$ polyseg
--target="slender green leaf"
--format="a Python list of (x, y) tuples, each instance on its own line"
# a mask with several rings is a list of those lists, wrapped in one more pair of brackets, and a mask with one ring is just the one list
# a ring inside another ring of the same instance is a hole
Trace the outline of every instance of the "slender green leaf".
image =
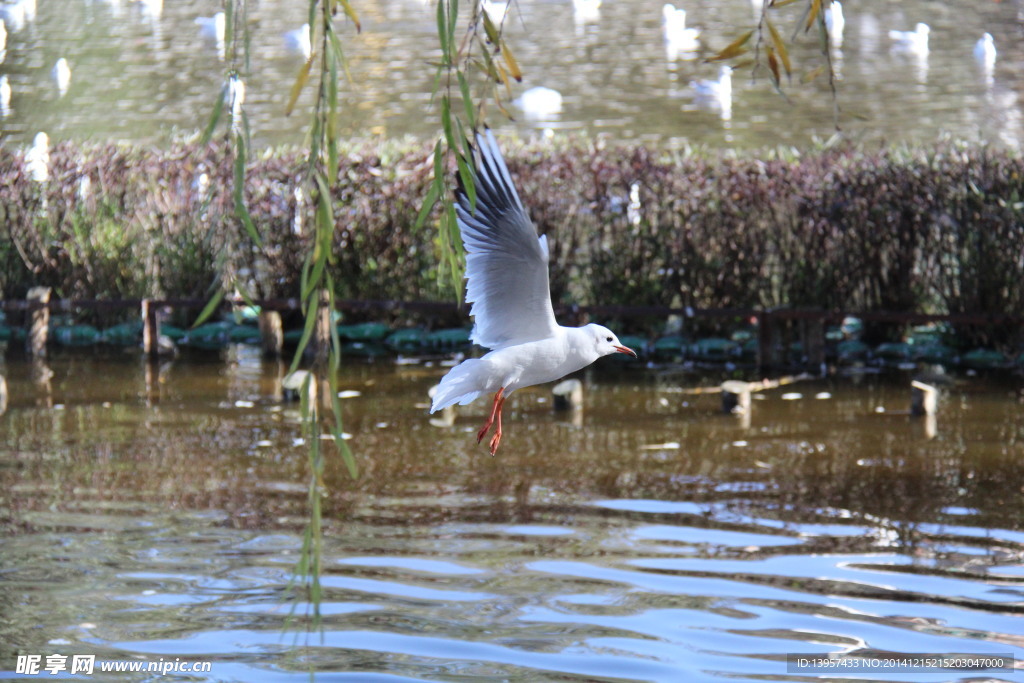
[(490, 17), (486, 12), (481, 10), (483, 17), (484, 28), (486, 37), (489, 42), (496, 47), (499, 46), (500, 40), (500, 34)]
[[(458, 13), (458, 0), (437, 0), (440, 2), (448, 2), (448, 34), (450, 42), (450, 48), (454, 47), (454, 37), (456, 33), (456, 24)], [(453, 63), (457, 60), (453, 48), (452, 52), (449, 63)]]
[(214, 104), (211, 116), (201, 137), (201, 144), (204, 145), (208, 144), (212, 137), (214, 131), (224, 108), (224, 104), (227, 98), (228, 88), (228, 83), (225, 81)]
[(466, 162), (465, 156), (457, 153), (456, 158), (460, 178), (469, 200), (471, 211), (475, 211), (476, 199), (476, 192), (473, 174)]
[(480, 65), (481, 70), (483, 71), (488, 78), (496, 82), (500, 82), (500, 78), (494, 62), (489, 52), (486, 48), (482, 48), (479, 53), (482, 62)]
[(309, 78), (311, 69), (313, 62), (313, 56), (311, 56), (302, 66), (292, 86), (288, 101), (285, 110), (285, 115), (290, 116), (299, 97)]
[(361, 25), (358, 16), (355, 11), (347, 0), (339, 0), (344, 12), (355, 25), (357, 33), (361, 32)]
[(226, 293), (223, 287), (218, 287), (202, 310), (192, 326), (194, 328), (204, 323), (219, 307)]
[[(335, 53), (337, 64), (340, 64), (348, 82), (352, 83), (353, 81), (340, 39), (334, 30), (330, 29), (328, 33), (331, 46)], [(337, 79), (336, 64), (333, 70), (333, 74), (332, 79)]]
[(444, 178), (443, 161), (443, 153), (440, 139), (435, 146), (434, 155), (434, 178)]
[(314, 330), (316, 321), (316, 309), (317, 301), (315, 297), (310, 298), (304, 297), (306, 305), (304, 312), (304, 322), (303, 333), (299, 341), (289, 372), (295, 372), (298, 368), (300, 362)]
[(441, 107), (441, 121), (447, 144), (449, 150), (455, 150), (455, 139), (453, 133), (450, 106), (450, 100), (447, 94), (442, 96)]
[(263, 244), (246, 206), (244, 197), (246, 158), (246, 147), (243, 135), (236, 135), (233, 193), (233, 197), (236, 216), (240, 219), (249, 236), (257, 247), (262, 248)]
[(460, 70), (457, 74), (458, 81), (466, 115), (466, 119), (471, 129), (477, 129), (473, 104), (467, 80), (464, 73)]
[(443, 187), (443, 179), (435, 178), (432, 182), (418, 214), (413, 228), (414, 232), (418, 232), (422, 227), (438, 200)]
[(460, 144), (460, 149), (465, 158), (465, 160), (469, 167), (475, 174), (476, 168), (472, 153), (472, 146), (466, 134), (461, 121), (457, 117), (455, 121), (459, 136), (458, 140)]
[(442, 52), (443, 65), (448, 66), (452, 63), (451, 56), (451, 41), (452, 39), (447, 30), (448, 25), (445, 12), (445, 0), (437, 0), (437, 14), (438, 34)]
[[(225, 25), (224, 28), (224, 46), (232, 46), (232, 52), (234, 49), (235, 2), (224, 2)], [(231, 56), (233, 62), (234, 53)]]

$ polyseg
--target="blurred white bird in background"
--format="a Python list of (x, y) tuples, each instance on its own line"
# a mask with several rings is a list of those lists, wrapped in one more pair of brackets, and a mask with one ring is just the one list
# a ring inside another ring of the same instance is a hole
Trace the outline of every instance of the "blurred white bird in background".
[(573, 0), (574, 14), (574, 21), (577, 26), (581, 26), (588, 23), (595, 23), (599, 21), (600, 15), (601, 0)]
[(688, 28), (686, 24), (687, 14), (685, 9), (677, 8), (671, 4), (665, 3), (662, 11), (663, 19), (663, 30), (666, 47), (667, 60), (671, 62), (682, 56), (686, 58), (695, 57), (699, 47), (699, 40), (700, 30), (693, 28)]
[(52, 70), (52, 74), (57, 86), (60, 97), (63, 97), (67, 92), (69, 88), (71, 80), (71, 69), (66, 59), (62, 57), (57, 60)]
[(49, 165), (50, 161), (49, 148), (49, 140), (48, 135), (44, 132), (38, 132), (34, 139), (33, 145), (26, 154), (25, 158), (27, 170), (34, 181), (42, 183), (47, 181), (49, 176)]
[(5, 73), (4, 75), (0, 76), (0, 116), (7, 117), (11, 112), (10, 104), (12, 92), (8, 77)]
[(497, 0), (481, 0), (481, 4), (483, 11), (487, 13), (493, 23), (497, 24), (501, 24), (505, 17), (509, 6), (508, 2), (504, 2)]
[(732, 90), (731, 67), (723, 65), (720, 69), (718, 80), (704, 80), (692, 81), (690, 85), (694, 91), (694, 100), (697, 105), (707, 109), (713, 109), (718, 110), (723, 121), (731, 120), (732, 98)]
[(36, 0), (17, 0), (14, 2), (0, 6), (0, 18), (2, 18), (11, 32), (17, 32), (24, 28), (28, 23), (34, 20), (37, 12)]
[(527, 118), (533, 120), (549, 120), (556, 117), (562, 111), (563, 101), (563, 96), (556, 90), (542, 86), (538, 86), (527, 90), (513, 102), (522, 109)]
[(986, 87), (991, 88), (994, 84), (994, 72), (997, 56), (997, 52), (992, 35), (987, 32), (977, 42), (974, 47), (973, 54), (977, 64), (981, 68), (985, 81)]
[(310, 34), (310, 25), (306, 22), (302, 27), (286, 32), (284, 38), (286, 47), (291, 51), (302, 55), (304, 59), (308, 61), (312, 53), (312, 46)]
[(163, 7), (163, 0), (137, 0), (138, 3), (143, 13), (153, 19), (157, 19), (162, 15)]
[(200, 28), (200, 34), (205, 38), (214, 40), (219, 58), (224, 60), (226, 49), (226, 16), (224, 12), (218, 12), (211, 17), (196, 17), (195, 22)]
[(833, 0), (828, 8), (826, 8), (824, 16), (830, 45), (836, 48), (841, 48), (843, 44), (843, 36), (845, 24), (845, 19), (842, 4), (837, 0)]
[(894, 49), (921, 55), (927, 55), (929, 51), (929, 40), (930, 28), (926, 23), (917, 23), (914, 31), (907, 31), (889, 30), (889, 38), (894, 41)]
[(990, 33), (986, 32), (976, 43), (973, 51), (974, 57), (977, 61), (985, 70), (990, 71), (994, 68), (997, 56), (997, 52), (993, 37)]
[(243, 120), (242, 115), (243, 111), (241, 106), (244, 104), (246, 91), (245, 84), (237, 75), (232, 75), (228, 81), (227, 96), (232, 118), (232, 131), (237, 134), (242, 131)]
[(928, 25), (918, 22), (914, 31), (901, 31), (889, 30), (889, 36), (893, 43), (893, 52), (908, 56), (913, 59), (916, 66), (916, 77), (919, 84), (925, 85), (928, 79), (929, 63), (929, 37), (930, 29)]

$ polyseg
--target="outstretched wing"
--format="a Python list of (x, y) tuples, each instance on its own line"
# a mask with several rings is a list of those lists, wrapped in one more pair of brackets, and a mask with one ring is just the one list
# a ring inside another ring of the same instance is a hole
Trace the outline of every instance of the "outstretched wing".
[(475, 323), (471, 339), (483, 347), (494, 349), (553, 336), (557, 328), (550, 297), (548, 270), (549, 255), (545, 237), (538, 236), (522, 205), (494, 137), (489, 129), (476, 135), (474, 187), (476, 194), (475, 210), (471, 210), (469, 199), (460, 179), (457, 195), (456, 215), (467, 256), (467, 297)]

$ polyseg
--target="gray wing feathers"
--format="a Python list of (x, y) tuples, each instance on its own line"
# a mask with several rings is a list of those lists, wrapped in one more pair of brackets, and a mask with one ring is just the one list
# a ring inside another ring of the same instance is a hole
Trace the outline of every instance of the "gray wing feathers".
[(467, 256), (467, 301), (472, 303), (471, 313), (476, 320), (472, 340), (483, 347), (494, 348), (550, 337), (557, 327), (550, 300), (548, 273), (548, 249), (544, 237), (539, 238), (523, 207), (491, 131), (476, 135), (477, 148), (474, 152), (476, 201), (475, 210), (471, 211), (469, 199), (461, 183), (457, 195), (456, 213)]

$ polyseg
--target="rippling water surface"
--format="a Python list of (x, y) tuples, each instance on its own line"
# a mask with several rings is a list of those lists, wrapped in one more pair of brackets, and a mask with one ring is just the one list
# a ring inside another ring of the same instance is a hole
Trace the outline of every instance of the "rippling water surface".
[[(0, 72), (9, 76), (11, 105), (0, 126), (10, 141), (25, 146), (42, 130), (53, 140), (128, 140), (160, 143), (204, 128), (229, 70), (238, 66), (246, 83), (245, 109), (256, 145), (303, 142), (314, 89), (308, 88), (291, 118), (284, 115), (287, 98), (303, 59), (284, 39), (307, 20), (307, 3), (293, 0), (250, 0), (247, 7), (252, 46), (250, 63), (220, 59), (216, 39), (203, 33), (196, 19), (212, 17), (222, 4), (216, 0), (164, 1), (160, 15), (146, 10), (148, 3), (119, 0), (38, 0), (37, 18), (10, 34)], [(526, 134), (542, 127), (664, 145), (698, 144), (745, 148), (790, 144), (801, 147), (835, 132), (834, 104), (825, 76), (802, 84), (824, 61), (817, 35), (799, 32), (800, 8), (796, 4), (770, 13), (787, 39), (796, 34), (790, 49), (794, 73), (784, 97), (775, 93), (763, 69), (755, 80), (750, 67), (742, 65), (734, 76), (730, 118), (712, 101), (698, 99), (690, 82), (717, 77), (718, 65), (704, 62), (755, 23), (750, 0), (686, 0), (687, 24), (702, 30), (698, 52), (669, 61), (663, 30), (662, 2), (654, 0), (605, 0), (594, 15), (576, 14), (571, 0), (520, 0), (506, 19), (507, 37), (523, 69), (524, 81), (505, 95), (515, 101), (526, 89), (541, 86), (558, 90), (564, 98), (560, 113), (531, 116), (511, 104), (516, 121), (508, 124), (491, 104), (489, 123)], [(849, 137), (874, 143), (908, 140), (927, 142), (944, 133), (1016, 147), (1024, 138), (1020, 93), (1024, 87), (1024, 47), (1019, 34), (1024, 8), (1019, 0), (947, 3), (924, 0), (848, 0), (843, 46), (831, 55), (838, 74), (840, 125)], [(343, 41), (353, 80), (343, 86), (342, 135), (437, 136), (439, 115), (430, 98), (438, 53), (434, 5), (418, 0), (368, 0), (352, 3), (361, 14), (362, 34), (345, 27)], [(922, 56), (895, 49), (889, 30), (911, 30), (918, 21), (931, 25), (929, 51)], [(973, 58), (974, 46), (985, 31), (992, 34), (999, 55), (990, 70)], [(68, 62), (72, 78), (62, 97), (52, 71), (61, 56)], [(480, 98), (489, 99), (490, 85), (474, 80)]]
[[(0, 420), (0, 671), (13, 671), (16, 654), (95, 654), (99, 660), (211, 661), (210, 674), (110, 678), (116, 680), (300, 681), (316, 671), (322, 680), (798, 681), (822, 675), (787, 670), (786, 655), (880, 650), (901, 653), (992, 653), (1024, 657), (1024, 501), (1024, 426), (1020, 378), (958, 377), (944, 392), (934, 429), (908, 416), (909, 377), (862, 375), (807, 382), (762, 394), (748, 420), (718, 413), (718, 397), (680, 393), (679, 388), (718, 381), (674, 367), (606, 366), (586, 375), (586, 406), (579, 415), (553, 413), (547, 389), (523, 390), (510, 399), (502, 450), (493, 458), (473, 438), (486, 405), (468, 406), (450, 427), (429, 423), (425, 393), (445, 369), (434, 364), (348, 363), (342, 376), (347, 431), (362, 472), (355, 482), (331, 459), (325, 508), (322, 632), (303, 630), (309, 605), (289, 592), (306, 522), (307, 457), (295, 406), (275, 399), (281, 367), (243, 348), (222, 356), (189, 356), (150, 370), (135, 356), (81, 353), (51, 357), (52, 379), (22, 359), (8, 357), (5, 368), (12, 404)], [(879, 670), (846, 675), (855, 680), (931, 681), (980, 680), (968, 672), (895, 673)], [(991, 672), (985, 680), (1016, 680), (1017, 672)]]

